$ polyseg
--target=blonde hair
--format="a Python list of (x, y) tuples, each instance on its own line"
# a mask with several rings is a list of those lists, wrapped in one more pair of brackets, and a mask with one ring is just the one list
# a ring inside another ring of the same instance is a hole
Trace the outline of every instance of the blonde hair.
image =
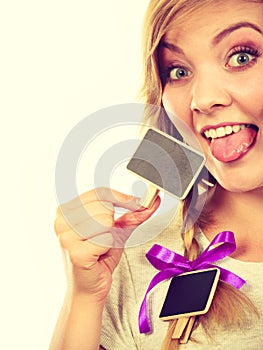
[[(147, 106), (155, 106), (155, 112), (156, 110), (156, 106), (162, 106), (162, 84), (160, 78), (158, 52), (158, 47), (163, 37), (170, 27), (174, 19), (180, 16), (180, 20), (192, 12), (202, 8), (210, 3), (214, 3), (214, 0), (207, 0), (203, 1), (195, 0), (151, 0), (145, 14), (143, 30), (142, 52), (143, 68), (143, 84), (141, 89), (140, 96)], [(176, 129), (162, 108), (160, 108), (159, 112), (152, 113), (153, 111), (151, 107), (146, 107), (146, 110), (144, 120), (147, 125), (148, 120), (152, 125), (169, 134), (174, 136)]]
[[(163, 37), (169, 29), (173, 20), (181, 21), (192, 12), (200, 11), (206, 6), (210, 4), (214, 4), (216, 0), (151, 0), (145, 15), (143, 31), (143, 59), (144, 79), (141, 91), (141, 95), (146, 105), (145, 118), (145, 122), (150, 124), (173, 136), (177, 136), (176, 129), (166, 114), (162, 106), (162, 92), (163, 86), (160, 78), (158, 56), (158, 47)], [(258, 315), (256, 309), (250, 300), (241, 292), (233, 287), (220, 281), (211, 307), (207, 314), (199, 317), (195, 327), (201, 324), (209, 337), (209, 329), (212, 323), (220, 324), (224, 327), (243, 327), (252, 313)], [(185, 250), (185, 257), (193, 261), (200, 253), (200, 247), (195, 237), (198, 229), (204, 224), (208, 225), (208, 218), (212, 220), (212, 216), (208, 213), (203, 211), (197, 221), (191, 222), (191, 217), (189, 214), (190, 205), (192, 200), (198, 200), (198, 195), (193, 196), (195, 190), (194, 188), (182, 203), (181, 210), (183, 221), (188, 223), (182, 229), (181, 233)], [(166, 337), (163, 343), (162, 350), (170, 350), (179, 348), (179, 341), (171, 339), (175, 327), (176, 321), (171, 321)], [(156, 106), (160, 106), (156, 114)]]

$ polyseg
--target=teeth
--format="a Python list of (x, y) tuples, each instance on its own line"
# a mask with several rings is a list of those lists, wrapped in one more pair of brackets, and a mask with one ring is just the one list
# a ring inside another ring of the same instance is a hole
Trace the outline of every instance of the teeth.
[(206, 137), (207, 138), (211, 138), (213, 139), (223, 137), (229, 135), (233, 133), (237, 133), (241, 130), (245, 129), (248, 126), (244, 124), (240, 124), (242, 125), (237, 125), (229, 126), (229, 125), (225, 127), (220, 127), (216, 129), (210, 129), (205, 131), (204, 133)]
[(239, 132), (241, 128), (240, 127), (239, 125), (235, 125), (234, 127), (233, 125), (233, 132), (235, 133)]
[(216, 138), (217, 136), (217, 131), (215, 129), (211, 129), (210, 132), (210, 137), (212, 138)]
[(221, 127), (217, 129), (216, 130), (217, 137), (221, 137), (225, 136), (226, 132), (225, 134), (225, 128), (223, 127)]
[(226, 125), (225, 130), (226, 135), (228, 135), (232, 134), (232, 127), (231, 126), (227, 126)]

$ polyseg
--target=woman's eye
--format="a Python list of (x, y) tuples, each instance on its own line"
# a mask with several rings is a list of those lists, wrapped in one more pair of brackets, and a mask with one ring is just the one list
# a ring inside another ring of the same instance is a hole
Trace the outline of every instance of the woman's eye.
[(239, 53), (232, 55), (228, 63), (229, 66), (235, 67), (244, 66), (250, 63), (254, 58), (255, 57), (251, 54), (243, 52), (244, 53)]
[(185, 78), (188, 76), (189, 76), (190, 72), (186, 69), (181, 67), (174, 67), (176, 68), (172, 68), (169, 73), (169, 78), (172, 80), (177, 80)]

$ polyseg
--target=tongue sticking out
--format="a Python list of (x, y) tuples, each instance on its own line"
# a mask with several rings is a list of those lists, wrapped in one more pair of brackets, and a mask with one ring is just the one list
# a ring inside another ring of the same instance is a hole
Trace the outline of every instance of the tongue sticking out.
[(212, 153), (214, 157), (218, 160), (222, 162), (228, 162), (239, 159), (244, 153), (246, 153), (256, 137), (257, 131), (252, 128), (247, 127), (247, 128), (241, 130), (237, 133), (232, 134), (221, 138), (212, 139), (210, 147)]

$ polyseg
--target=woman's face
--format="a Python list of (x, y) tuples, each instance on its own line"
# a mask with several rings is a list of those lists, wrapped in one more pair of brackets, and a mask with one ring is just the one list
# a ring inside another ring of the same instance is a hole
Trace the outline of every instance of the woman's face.
[[(207, 166), (209, 170), (223, 187), (232, 191), (246, 191), (263, 186), (263, 32), (263, 3), (235, 0), (229, 0), (210, 5), (189, 16), (180, 24), (174, 23), (163, 39), (160, 48), (160, 68), (164, 87), (162, 100), (164, 108), (181, 119), (189, 126), (196, 136), (207, 159)], [(191, 137), (184, 136), (191, 146)], [(172, 121), (176, 124), (176, 118), (171, 117)]]

